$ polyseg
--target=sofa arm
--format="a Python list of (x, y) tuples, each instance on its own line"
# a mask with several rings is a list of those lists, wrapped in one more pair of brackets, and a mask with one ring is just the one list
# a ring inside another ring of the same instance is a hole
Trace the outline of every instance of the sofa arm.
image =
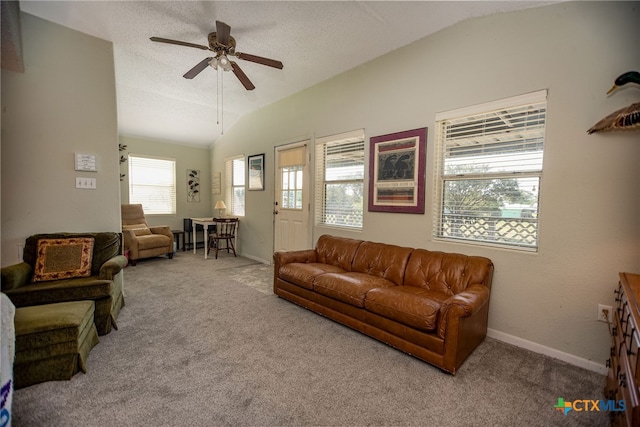
[(174, 237), (169, 226), (154, 226), (149, 228), (152, 234), (160, 234), (165, 235), (168, 237), (173, 241)]
[(304, 263), (317, 262), (317, 253), (315, 249), (306, 250), (283, 252), (275, 252), (273, 256), (275, 265), (280, 266), (291, 263)]
[(1, 268), (1, 287), (2, 291), (12, 290), (29, 283), (33, 270), (31, 266), (25, 262), (21, 262), (13, 265)]
[(124, 229), (122, 230), (124, 241), (124, 248), (129, 250), (131, 251), (133, 247), (134, 249), (135, 247), (137, 251), (137, 236), (136, 236), (134, 231), (130, 229)]
[(101, 265), (99, 278), (103, 280), (113, 280), (116, 275), (127, 265), (128, 261), (126, 257), (122, 255), (118, 255), (106, 261), (102, 266)]
[(488, 287), (480, 284), (471, 284), (464, 291), (445, 300), (440, 309), (440, 319), (438, 331), (438, 336), (444, 339), (448, 323), (451, 317), (470, 317), (486, 304), (489, 302), (490, 291)]

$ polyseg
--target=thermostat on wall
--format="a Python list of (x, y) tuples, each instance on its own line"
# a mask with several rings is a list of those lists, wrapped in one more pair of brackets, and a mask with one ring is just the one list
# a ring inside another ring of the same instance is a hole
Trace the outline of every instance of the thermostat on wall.
[(87, 154), (75, 153), (75, 171), (88, 171), (97, 172), (96, 159), (96, 155), (92, 154)]

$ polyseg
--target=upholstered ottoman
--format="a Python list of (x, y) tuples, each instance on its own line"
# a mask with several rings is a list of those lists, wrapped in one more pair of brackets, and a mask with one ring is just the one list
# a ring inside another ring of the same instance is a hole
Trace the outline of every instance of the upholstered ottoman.
[(14, 365), (14, 384), (16, 389), (38, 383), (53, 380), (68, 380), (80, 370), (86, 374), (85, 362), (90, 351), (99, 341), (94, 321), (95, 305), (93, 301), (77, 301), (17, 308), (15, 315), (16, 350)]

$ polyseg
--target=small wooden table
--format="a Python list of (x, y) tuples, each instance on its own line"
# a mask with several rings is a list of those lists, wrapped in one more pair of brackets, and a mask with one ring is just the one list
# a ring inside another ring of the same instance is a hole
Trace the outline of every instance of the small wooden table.
[(180, 249), (180, 238), (182, 238), (182, 250), (185, 251), (185, 232), (182, 230), (172, 230), (172, 232), (174, 236), (174, 241), (176, 241), (177, 247), (176, 245), (176, 250)]
[[(192, 229), (194, 246), (193, 253), (196, 254), (196, 225), (202, 225), (204, 230), (204, 258), (207, 259), (208, 246), (209, 238), (209, 226), (215, 229), (215, 224), (212, 218), (191, 218), (193, 225)], [(236, 227), (236, 232), (234, 244), (237, 250), (237, 243), (239, 223), (237, 229)]]

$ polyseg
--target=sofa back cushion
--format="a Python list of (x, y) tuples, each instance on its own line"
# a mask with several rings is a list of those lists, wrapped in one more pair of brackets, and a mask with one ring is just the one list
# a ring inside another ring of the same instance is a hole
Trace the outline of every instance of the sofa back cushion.
[(317, 257), (317, 262), (337, 266), (346, 271), (352, 271), (352, 262), (357, 249), (362, 243), (362, 241), (353, 239), (327, 235), (323, 235), (319, 237), (316, 247)]
[(421, 287), (432, 291), (441, 292), (451, 296), (463, 291), (471, 284), (483, 284), (490, 287), (493, 273), (493, 265), (490, 259), (477, 256), (469, 256), (460, 254), (439, 252), (422, 249), (415, 249), (409, 259), (404, 278), (404, 285)]
[(37, 256), (38, 241), (41, 239), (58, 239), (81, 238), (93, 238), (94, 240), (91, 268), (91, 275), (99, 275), (101, 266), (108, 260), (121, 253), (121, 234), (114, 232), (76, 233), (62, 232), (58, 233), (38, 234), (27, 237), (23, 253), (23, 261), (35, 268)]
[(81, 238), (51, 239), (40, 239), (38, 242), (36, 263), (32, 278), (32, 282), (39, 282), (53, 280), (65, 279), (77, 277), (89, 277), (91, 273), (94, 239), (83, 237)]
[(402, 285), (404, 272), (410, 255), (413, 249), (388, 244), (364, 241), (358, 248), (355, 255), (352, 266), (352, 271), (357, 272), (364, 273), (386, 279), (398, 285)]

